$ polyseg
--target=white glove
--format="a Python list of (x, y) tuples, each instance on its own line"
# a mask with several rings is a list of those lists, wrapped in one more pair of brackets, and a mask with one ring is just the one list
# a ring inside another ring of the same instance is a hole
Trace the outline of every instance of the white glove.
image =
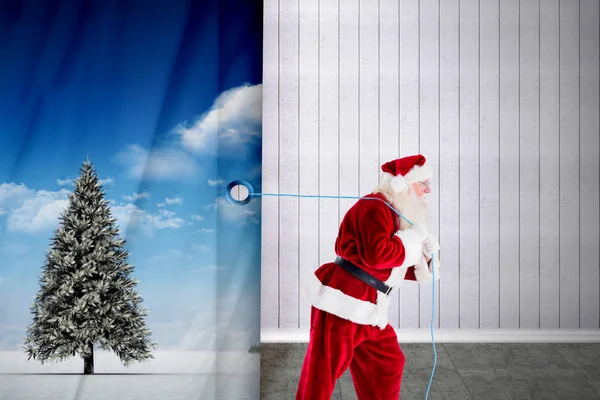
[(423, 253), (429, 257), (430, 256), (435, 253), (436, 253), (440, 250), (439, 243), (436, 237), (430, 234), (425, 238), (425, 239), (422, 244)]
[(416, 232), (419, 236), (420, 240), (422, 241), (426, 240), (426, 239), (428, 235), (426, 228), (421, 225), (417, 223), (416, 223), (412, 225), (412, 229), (416, 231)]

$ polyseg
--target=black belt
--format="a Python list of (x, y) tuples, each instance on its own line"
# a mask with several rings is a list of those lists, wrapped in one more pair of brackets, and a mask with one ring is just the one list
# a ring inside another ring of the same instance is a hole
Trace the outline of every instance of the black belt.
[(385, 283), (369, 274), (357, 266), (348, 261), (338, 256), (334, 262), (338, 265), (357, 278), (367, 284), (379, 291), (387, 295), (390, 293), (393, 288), (385, 284)]

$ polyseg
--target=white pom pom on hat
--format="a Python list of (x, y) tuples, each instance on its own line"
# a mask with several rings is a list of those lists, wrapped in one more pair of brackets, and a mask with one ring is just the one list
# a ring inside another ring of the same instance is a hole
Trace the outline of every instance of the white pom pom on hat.
[(432, 177), (432, 170), (430, 164), (427, 163), (426, 159), (423, 155), (419, 154), (397, 159), (386, 163), (382, 165), (383, 177), (390, 180), (390, 186), (394, 192), (400, 192), (406, 189), (411, 184), (429, 179)]
[(391, 179), (390, 184), (391, 187), (394, 192), (399, 192), (404, 190), (407, 188), (406, 181), (403, 176), (399, 175), (397, 175)]

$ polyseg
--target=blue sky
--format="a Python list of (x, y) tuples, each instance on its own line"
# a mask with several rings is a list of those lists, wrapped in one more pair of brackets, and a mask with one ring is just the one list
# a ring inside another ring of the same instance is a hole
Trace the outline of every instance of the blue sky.
[(244, 206), (230, 205), (223, 197), (224, 185), (235, 179), (247, 179), (259, 192), (261, 183), (262, 13), (260, 1), (174, 2), (148, 1), (56, 2), (11, 2), (0, 5), (0, 184), (0, 349), (13, 349), (23, 337), (23, 330), (30, 321), (29, 306), (38, 288), (38, 278), (49, 242), (81, 164), (88, 156), (104, 183), (104, 188), (125, 238), (145, 306), (150, 309), (149, 325), (162, 348), (207, 349), (214, 341), (216, 328), (228, 330), (224, 337), (230, 345), (239, 344), (243, 348), (259, 341), (260, 273), (260, 198)]

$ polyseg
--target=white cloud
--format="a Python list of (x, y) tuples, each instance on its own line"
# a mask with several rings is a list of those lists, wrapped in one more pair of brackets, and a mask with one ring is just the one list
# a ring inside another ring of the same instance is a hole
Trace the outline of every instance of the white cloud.
[(155, 149), (149, 151), (138, 145), (129, 145), (126, 149), (117, 154), (116, 161), (121, 165), (125, 166), (127, 175), (131, 178), (136, 179), (148, 178), (163, 179), (180, 179), (193, 176), (198, 172), (195, 160), (188, 154), (184, 151), (178, 149), (170, 148)]
[(168, 205), (179, 205), (183, 204), (183, 199), (179, 197), (174, 197), (176, 198), (165, 198), (165, 203)]
[(139, 199), (149, 198), (150, 196), (150, 194), (146, 192), (141, 192), (143, 193), (134, 193), (130, 196), (128, 195), (122, 196), (126, 201), (133, 202)]
[(158, 214), (159, 213), (162, 216), (167, 218), (171, 218), (176, 217), (176, 213), (172, 211), (166, 210), (159, 210)]
[(1, 208), (0, 208), (0, 216), (8, 213), (9, 212), (5, 210)]
[(209, 186), (219, 186), (224, 184), (224, 180), (220, 179), (214, 180), (210, 180), (209, 178), (208, 182)]
[(214, 229), (202, 228), (197, 232), (204, 233), (213, 233), (215, 230)]
[[(198, 175), (198, 167), (196, 160), (189, 152), (196, 153), (204, 151), (214, 153), (217, 148), (217, 140), (220, 139), (219, 144), (230, 145), (245, 145), (252, 141), (260, 143), (262, 127), (262, 84), (253, 86), (245, 85), (231, 89), (222, 93), (207, 112), (191, 123), (185, 122), (179, 124), (174, 128), (172, 133), (178, 140), (168, 146), (153, 148), (149, 150), (137, 144), (131, 144), (116, 155), (115, 161), (125, 167), (126, 174), (132, 179), (150, 179), (181, 180)], [(221, 180), (209, 180), (209, 186), (222, 184)], [(237, 150), (246, 148), (242, 147)]]
[[(177, 125), (172, 132), (178, 139), (169, 146), (153, 148), (149, 150), (137, 144), (131, 144), (116, 155), (115, 161), (125, 167), (126, 174), (132, 179), (147, 179), (181, 180), (198, 175), (198, 167), (196, 160), (189, 152), (196, 153), (204, 151), (214, 153), (217, 148), (217, 140), (220, 139), (219, 144), (244, 145), (252, 141), (260, 143), (262, 127), (262, 85), (245, 85), (231, 89), (222, 93), (215, 101), (211, 108), (192, 123), (184, 122)], [(221, 180), (209, 180), (209, 186), (222, 184)]]
[(46, 230), (55, 228), (58, 223), (58, 218), (68, 205), (68, 196), (70, 192), (62, 188), (61, 190), (56, 192), (43, 190), (37, 191), (34, 196), (25, 200), (19, 208), (14, 209), (8, 218), (7, 227), (8, 231), (27, 233), (37, 233)]
[[(8, 213), (7, 224), (8, 231), (32, 234), (54, 229), (58, 226), (60, 214), (68, 207), (68, 196), (70, 191), (63, 189), (57, 191), (35, 190), (28, 188), (23, 184), (3, 183), (0, 187), (0, 201), (13, 207), (12, 211)], [(174, 213), (166, 210), (161, 210), (157, 213), (151, 213), (141, 209), (131, 203), (120, 204), (113, 200), (109, 199), (112, 214), (116, 218), (122, 234), (129, 229), (139, 230), (151, 236), (154, 230), (163, 229), (178, 229), (185, 225), (185, 221)], [(131, 201), (135, 198), (143, 198), (148, 197), (147, 193), (135, 194), (131, 196), (123, 196), (126, 200)], [(23, 254), (23, 248), (18, 246), (14, 248), (9, 247), (5, 250), (9, 252)]]
[(157, 203), (157, 206), (160, 207), (164, 207), (165, 205), (165, 203)]
[(195, 215), (195, 214), (190, 216), (191, 219), (197, 221), (203, 221), (205, 218), (204, 217), (200, 215)]
[(20, 207), (24, 202), (25, 200), (30, 198), (35, 195), (35, 191), (29, 188), (22, 183), (18, 185), (15, 183), (2, 183), (0, 186), (0, 207), (9, 210)]
[[(57, 179), (56, 181), (59, 186), (66, 186), (73, 185), (75, 179), (68, 177), (65, 179)], [(105, 179), (101, 179), (99, 180), (100, 184), (104, 185), (105, 186), (114, 184), (115, 182), (113, 178), (107, 178)]]
[(69, 178), (62, 180), (61, 179), (57, 179), (57, 184), (60, 186), (65, 186), (72, 185), (73, 183), (73, 179)]
[(172, 212), (165, 210), (160, 210), (158, 214), (153, 214), (139, 208), (135, 204), (130, 204), (115, 206), (112, 207), (112, 213), (115, 217), (120, 228), (121, 234), (124, 235), (131, 229), (140, 231), (149, 236), (153, 234), (154, 230), (171, 229), (178, 229), (185, 225), (185, 221)]
[(106, 186), (115, 184), (115, 180), (112, 178), (107, 178), (103, 179), (100, 179), (99, 182), (101, 185)]
[(258, 218), (260, 209), (260, 200), (253, 199), (248, 203), (243, 205), (233, 204), (223, 197), (218, 197), (216, 202), (206, 207), (213, 209), (218, 209), (221, 217), (226, 220), (232, 221), (236, 221), (244, 223), (252, 223), (256, 224), (260, 222)]
[(252, 86), (246, 85), (223, 92), (216, 100), (210, 110), (204, 114), (192, 125), (181, 124), (175, 129), (175, 133), (181, 138), (183, 144), (186, 148), (196, 152), (215, 149), (217, 137), (231, 143), (246, 143), (250, 140), (260, 138), (260, 126), (262, 119), (262, 84)]

